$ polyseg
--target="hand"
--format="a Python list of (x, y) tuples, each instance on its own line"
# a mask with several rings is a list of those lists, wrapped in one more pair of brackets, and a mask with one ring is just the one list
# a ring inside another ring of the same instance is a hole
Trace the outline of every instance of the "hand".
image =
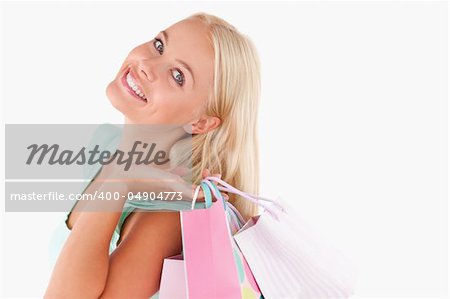
[(128, 170), (118, 167), (107, 169), (102, 169), (102, 172), (96, 180), (104, 184), (110, 183), (123, 185), (127, 192), (137, 193), (138, 192), (182, 192), (182, 197), (189, 200), (192, 199), (192, 190), (194, 185), (192, 185), (187, 182), (179, 175), (173, 172), (152, 166), (132, 164)]
[[(172, 172), (147, 165), (140, 165), (132, 164), (130, 168), (126, 171), (122, 168), (116, 167), (112, 170), (102, 172), (97, 181), (105, 183), (123, 184), (127, 191), (135, 193), (140, 192), (182, 192), (182, 196), (184, 200), (192, 200), (196, 189), (197, 185), (193, 184), (191, 185), (182, 178), (183, 172), (182, 170), (178, 169), (173, 170)], [(221, 178), (221, 174), (211, 174), (209, 169), (204, 169), (202, 173), (203, 178), (210, 176)], [(200, 188), (196, 201), (201, 202), (205, 202), (205, 197), (202, 188)], [(229, 200), (229, 196), (226, 193), (222, 192), (221, 193), (225, 200)], [(212, 201), (217, 199), (213, 196)], [(217, 182), (213, 182), (217, 186)]]

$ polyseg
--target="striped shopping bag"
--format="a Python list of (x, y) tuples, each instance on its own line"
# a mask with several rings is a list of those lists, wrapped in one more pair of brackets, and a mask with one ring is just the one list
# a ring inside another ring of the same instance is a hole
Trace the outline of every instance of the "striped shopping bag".
[(285, 203), (254, 196), (236, 189), (220, 179), (213, 177), (206, 178), (217, 182), (220, 190), (237, 194), (246, 199), (256, 203), (265, 209), (263, 213), (250, 219), (234, 236), (235, 240), (244, 256), (263, 295), (267, 299), (295, 298), (306, 299), (337, 298), (348, 298), (353, 294), (356, 270), (351, 259), (314, 232), (308, 224)]

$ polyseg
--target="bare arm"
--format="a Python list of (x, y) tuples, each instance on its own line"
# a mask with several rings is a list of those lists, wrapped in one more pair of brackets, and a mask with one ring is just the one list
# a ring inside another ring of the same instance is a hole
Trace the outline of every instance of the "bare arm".
[[(104, 289), (108, 273), (109, 263), (109, 247), (113, 232), (118, 222), (121, 212), (109, 212), (105, 212), (106, 208), (102, 211), (93, 211), (81, 213), (68, 238), (62, 250), (54, 268), (48, 287), (45, 294), (45, 298), (98, 298)], [(87, 194), (93, 194), (96, 190), (100, 192), (119, 192), (125, 195), (126, 189), (123, 184), (108, 184), (108, 191), (103, 183), (94, 181), (85, 192)], [(126, 198), (116, 201), (92, 202), (99, 205), (106, 204), (111, 211), (113, 206), (115, 211), (121, 211)]]
[[(161, 212), (141, 212), (138, 217), (130, 232), (110, 257), (109, 254), (109, 247), (112, 235), (120, 217), (126, 196), (120, 201), (105, 201), (99, 203), (108, 205), (109, 210), (113, 205), (115, 212), (84, 212), (80, 213), (61, 252), (52, 275), (44, 298), (104, 298), (117, 296), (122, 293), (126, 298), (130, 295), (148, 297), (158, 290), (163, 258), (180, 253), (181, 251), (181, 233), (179, 213)], [(87, 195), (97, 192), (118, 192), (125, 195), (134, 188), (130, 187), (130, 183), (102, 184), (103, 176), (99, 176), (99, 180), (94, 180), (85, 192)], [(136, 185), (137, 190), (144, 186)], [(204, 202), (203, 193), (200, 200)]]
[(172, 256), (181, 253), (182, 242), (180, 220), (179, 212), (150, 212), (136, 212), (136, 220), (133, 224), (130, 231), (116, 249), (111, 255), (108, 276), (104, 290), (100, 298), (148, 298), (156, 293), (159, 290), (162, 267), (164, 258)]

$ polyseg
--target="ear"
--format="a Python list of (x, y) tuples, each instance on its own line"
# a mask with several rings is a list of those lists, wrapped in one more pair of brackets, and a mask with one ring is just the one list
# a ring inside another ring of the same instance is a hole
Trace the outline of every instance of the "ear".
[(193, 134), (204, 134), (220, 126), (221, 122), (220, 118), (213, 116), (203, 116), (196, 122), (187, 126), (189, 127), (187, 131), (189, 132), (189, 131)]

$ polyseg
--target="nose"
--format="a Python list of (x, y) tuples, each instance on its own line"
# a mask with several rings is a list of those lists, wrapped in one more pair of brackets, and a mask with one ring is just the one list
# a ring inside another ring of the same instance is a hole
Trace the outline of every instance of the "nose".
[(156, 65), (155, 63), (150, 61), (150, 59), (147, 59), (139, 61), (137, 68), (138, 70), (139, 76), (142, 76), (144, 80), (152, 82), (156, 80), (157, 76), (156, 75)]

